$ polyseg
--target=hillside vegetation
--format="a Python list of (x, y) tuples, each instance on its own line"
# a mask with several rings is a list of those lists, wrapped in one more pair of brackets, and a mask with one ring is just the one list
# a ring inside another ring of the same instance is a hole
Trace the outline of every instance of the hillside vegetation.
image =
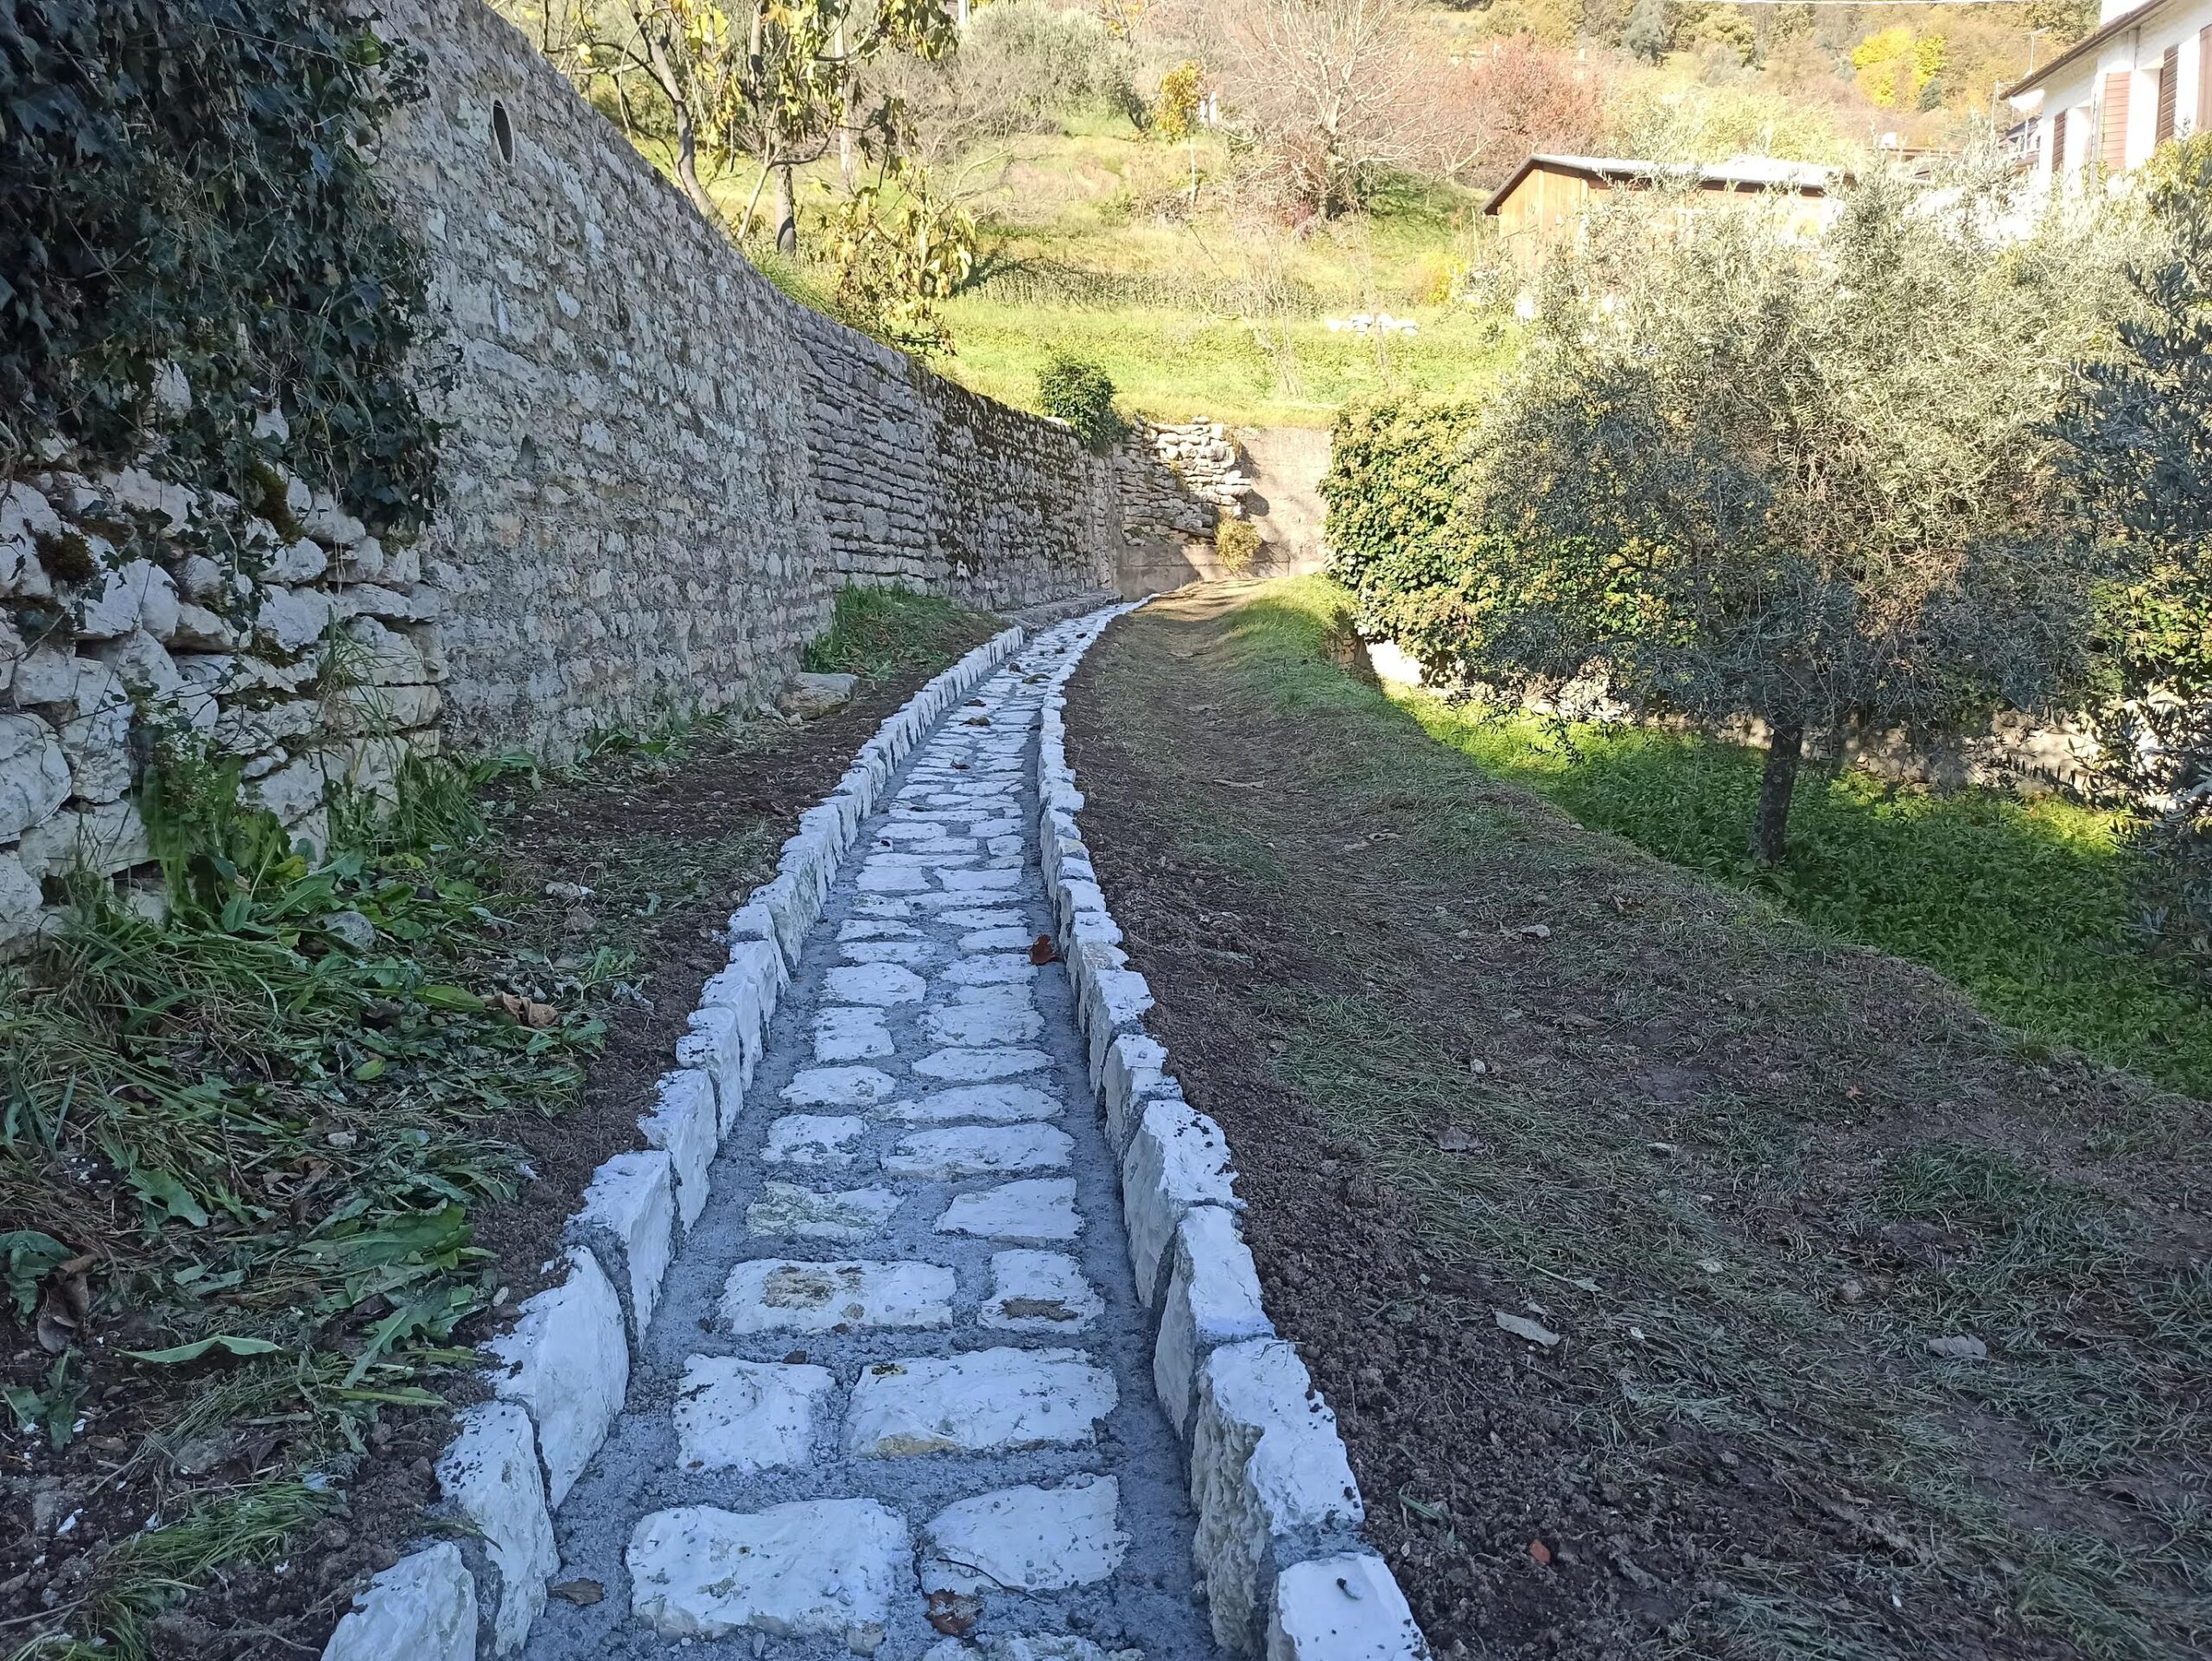
[[(1512, 291), (1482, 207), (1489, 192), (1536, 149), (1710, 161), (1745, 151), (1852, 165), (1885, 148), (1957, 148), (1991, 127), (1994, 89), (2050, 54), (2094, 22), (2080, 0), (1964, 7), (1718, 6), (1689, 0), (1510, 0), (1457, 9), (1395, 0), (1097, 0), (1091, 6), (1005, 0), (976, 6), (957, 37), (870, 35), (872, 10), (821, 0), (806, 13), (851, 52), (802, 61), (805, 36), (768, 22), (766, 69), (733, 72), (744, 92), (691, 111), (683, 92), (742, 59), (751, 15), (743, 7), (689, 6), (716, 28), (661, 42), (692, 78), (671, 92), (650, 66), (670, 10), (616, 0), (498, 0), (656, 164), (686, 183), (771, 277), (798, 297), (912, 350), (978, 391), (1034, 408), (1036, 372), (1051, 352), (1073, 352), (1106, 368), (1130, 414), (1319, 426), (1344, 403), (1386, 393), (1478, 393), (1513, 353)], [(1362, 325), (1384, 314), (1413, 329)]]

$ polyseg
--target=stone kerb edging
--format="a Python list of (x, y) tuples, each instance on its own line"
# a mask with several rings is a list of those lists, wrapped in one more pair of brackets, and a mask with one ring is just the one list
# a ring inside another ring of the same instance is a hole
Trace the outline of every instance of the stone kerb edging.
[(1143, 1019), (1154, 1002), (1142, 974), (1129, 967), (1077, 822), (1084, 799), (1065, 756), (1065, 685), (1090, 644), (1128, 604), (1102, 614), (1052, 672), (1039, 717), (1039, 829), (1046, 876), (1109, 1142), (1120, 1163), (1124, 1215), (1137, 1293), (1154, 1313), (1154, 1378), (1163, 1407), (1183, 1438), (1197, 1522), (1195, 1548), (1215, 1638), (1226, 1650), (1275, 1661), (1413, 1661), (1430, 1654), (1391, 1570), (1360, 1537), (1364, 1511), (1335, 1422), (1292, 1345), (1277, 1337), (1266, 1314), (1252, 1255), (1240, 1235), (1230, 1153), (1220, 1126), (1189, 1105)]
[(484, 1345), (494, 1398), (457, 1415), (458, 1431), (438, 1464), (440, 1519), (464, 1537), (424, 1546), (377, 1575), (332, 1635), (323, 1661), (465, 1661), (518, 1652), (544, 1603), (547, 1581), (560, 1567), (550, 1518), (599, 1447), (625, 1402), (634, 1344), (641, 1342), (677, 1243), (706, 1203), (710, 1161), (739, 1119), (769, 1021), (842, 861), (894, 771), (938, 720), (1020, 646), (1027, 635), (1019, 627), (1003, 632), (935, 678), (880, 727), (824, 801), (801, 814), (798, 830), (785, 842), (777, 872), (729, 919), (730, 964), (708, 982), (651, 1110), (639, 1122), (648, 1148), (613, 1155), (596, 1172), (567, 1229), (566, 1278), (522, 1303), (512, 1327)]

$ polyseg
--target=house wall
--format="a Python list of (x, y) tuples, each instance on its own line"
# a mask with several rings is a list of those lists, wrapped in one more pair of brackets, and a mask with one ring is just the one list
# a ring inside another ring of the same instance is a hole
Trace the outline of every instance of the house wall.
[[(2207, 112), (2207, 55), (2212, 52), (2212, 0), (2203, 3), (2164, 7), (2138, 26), (2126, 29), (2042, 83), (2032, 151), (2038, 185), (2077, 189), (2104, 157), (2113, 76), (2122, 77), (2127, 92), (2120, 169), (2131, 171), (2148, 159), (2156, 147), (2159, 79), (2165, 50), (2176, 48), (2175, 137), (2186, 137), (2199, 128)], [(2063, 165), (2057, 160), (2060, 121), (2069, 122)]]

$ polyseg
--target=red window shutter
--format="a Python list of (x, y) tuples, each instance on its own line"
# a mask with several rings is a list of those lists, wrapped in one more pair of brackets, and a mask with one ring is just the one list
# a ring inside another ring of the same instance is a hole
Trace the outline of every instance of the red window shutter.
[(2178, 83), (2178, 45), (2169, 45), (2163, 54), (2159, 73), (2154, 143), (2164, 143), (2175, 137)]
[(2126, 71), (2114, 71), (2105, 77), (2101, 127), (2101, 164), (2107, 173), (2118, 174), (2125, 169), (2131, 73)]

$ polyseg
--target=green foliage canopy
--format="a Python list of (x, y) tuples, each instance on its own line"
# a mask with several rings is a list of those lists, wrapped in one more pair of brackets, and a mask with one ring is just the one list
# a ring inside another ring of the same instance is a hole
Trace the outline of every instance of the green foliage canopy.
[(1126, 425), (1114, 410), (1115, 385), (1104, 368), (1095, 361), (1063, 353), (1054, 353), (1038, 373), (1039, 404), (1043, 413), (1065, 422), (1082, 442), (1094, 449), (1105, 450), (1126, 430)]
[[(312, 484), (332, 489), (381, 532), (417, 528), (434, 506), (434, 434), (404, 367), (423, 315), (421, 259), (391, 216), (366, 150), (383, 117), (416, 91), (410, 66), (335, 0), (0, 0), (0, 464), (53, 433), (96, 458), (118, 461), (141, 451), (149, 428), (161, 430), (170, 476), (257, 500), (256, 474), (278, 455)], [(183, 374), (190, 408), (156, 399), (156, 372), (171, 366)], [(288, 418), (289, 441), (254, 433), (256, 414), (277, 404)]]
[[(1349, 563), (1371, 617), (1425, 623), (1428, 652), (1517, 698), (1595, 675), (1631, 708), (1714, 722), (1753, 716), (1775, 733), (1782, 814), (1802, 740), (1862, 721), (1918, 725), (1959, 720), (2000, 703), (2035, 709), (2082, 676), (2097, 553), (2064, 529), (2044, 424), (2059, 400), (2068, 347), (2087, 348), (2105, 307), (2111, 264), (2092, 232), (2055, 221), (2024, 244), (2002, 234), (2008, 187), (1994, 171), (1963, 175), (1938, 196), (1879, 175), (1851, 192), (1835, 224), (1816, 242), (1794, 235), (1783, 204), (1713, 205), (1657, 191), (1593, 215), (1581, 246), (1558, 251), (1540, 284), (1523, 364), (1454, 452), (1421, 431), (1401, 528), (1362, 526), (1341, 498), (1357, 454), (1342, 465), (1332, 511), (1354, 532)], [(1459, 493), (1448, 533), (1435, 527), (1440, 493)], [(1779, 854), (1780, 818), (1762, 832), (1760, 858)]]

